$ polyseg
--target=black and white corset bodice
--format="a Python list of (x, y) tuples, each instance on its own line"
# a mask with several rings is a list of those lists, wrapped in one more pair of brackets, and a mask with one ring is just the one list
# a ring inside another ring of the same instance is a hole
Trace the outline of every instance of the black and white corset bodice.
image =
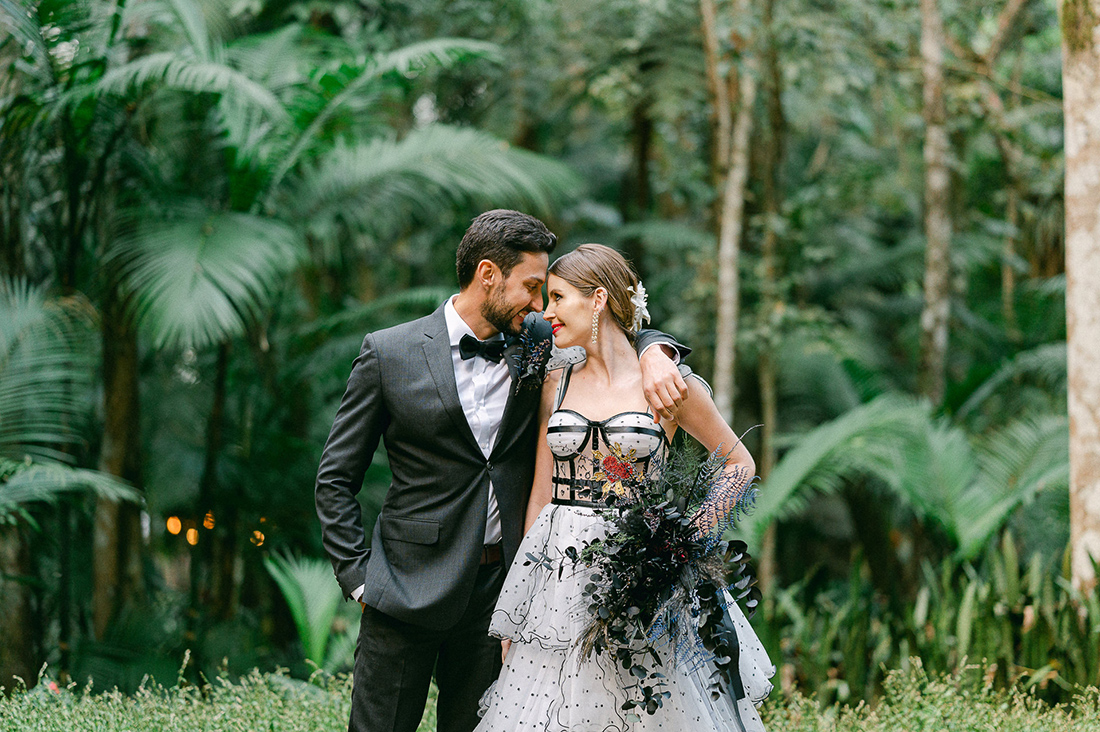
[(547, 441), (554, 458), (553, 502), (558, 504), (597, 507), (606, 506), (608, 494), (630, 490), (632, 482), (649, 476), (650, 471), (663, 464), (669, 444), (666, 433), (649, 412), (630, 411), (619, 413), (600, 421), (591, 420), (574, 410), (561, 408), (573, 369), (569, 365), (562, 377), (555, 403), (555, 409), (548, 420)]

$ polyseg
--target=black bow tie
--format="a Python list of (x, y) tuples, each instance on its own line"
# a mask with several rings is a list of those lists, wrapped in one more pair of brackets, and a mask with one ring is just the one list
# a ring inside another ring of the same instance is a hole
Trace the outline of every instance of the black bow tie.
[(460, 355), (463, 360), (467, 360), (479, 356), (495, 363), (499, 363), (502, 359), (505, 347), (505, 340), (497, 339), (481, 341), (467, 333), (461, 337), (459, 345)]

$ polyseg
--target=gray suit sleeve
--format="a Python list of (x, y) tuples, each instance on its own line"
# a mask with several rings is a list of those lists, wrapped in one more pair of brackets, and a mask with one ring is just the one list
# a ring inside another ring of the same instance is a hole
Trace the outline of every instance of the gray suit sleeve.
[(653, 329), (643, 329), (638, 332), (635, 343), (637, 353), (640, 354), (649, 346), (655, 344), (660, 344), (667, 345), (677, 351), (679, 354), (681, 362), (691, 353), (691, 349), (679, 343), (669, 335), (660, 331)]
[(361, 489), (364, 475), (371, 462), (388, 419), (382, 398), (380, 372), (376, 350), (372, 336), (367, 334), (360, 354), (354, 363), (346, 390), (335, 418), (320, 461), (315, 489), (316, 510), (322, 527), (322, 539), (345, 597), (350, 597), (353, 590), (363, 584), (369, 552), (362, 520), (361, 508), (356, 497)]

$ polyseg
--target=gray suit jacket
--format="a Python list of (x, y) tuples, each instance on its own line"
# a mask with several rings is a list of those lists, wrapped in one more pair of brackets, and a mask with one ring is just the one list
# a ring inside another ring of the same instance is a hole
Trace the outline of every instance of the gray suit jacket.
[[(482, 551), (490, 478), (495, 489), (500, 515), (505, 566), (511, 563), (521, 541), (526, 504), (532, 482), (541, 378), (549, 355), (550, 325), (537, 316), (527, 316), (524, 339), (515, 339), (504, 353), (514, 381), (495, 444), (487, 460), (474, 438), (459, 401), (444, 312), (442, 306), (429, 316), (367, 335), (354, 365), (320, 462), (315, 494), (323, 541), (345, 596), (365, 584), (362, 601), (401, 621), (444, 630), (459, 619), (468, 604)], [(368, 548), (357, 496), (380, 439), (384, 442), (393, 476)], [(656, 330), (639, 334), (639, 347), (664, 340), (687, 354), (687, 350)], [(533, 352), (537, 352), (536, 375), (516, 385)], [(547, 344), (534, 350), (530, 344)]]

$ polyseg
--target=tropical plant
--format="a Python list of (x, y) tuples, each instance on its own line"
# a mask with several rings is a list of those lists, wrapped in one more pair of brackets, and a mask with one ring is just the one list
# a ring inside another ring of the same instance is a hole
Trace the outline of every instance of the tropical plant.
[(89, 490), (109, 501), (130, 500), (137, 498), (132, 489), (111, 476), (75, 467), (69, 449), (79, 442), (82, 425), (88, 420), (86, 395), (90, 385), (89, 307), (82, 298), (50, 298), (44, 286), (32, 286), (24, 280), (0, 276), (0, 524), (31, 517), (25, 507), (35, 502), (54, 501), (61, 493)]
[(798, 688), (817, 690), (820, 700), (848, 702), (877, 695), (889, 669), (909, 670), (915, 658), (931, 673), (956, 673), (974, 661), (988, 668), (988, 683), (1016, 687), (1050, 699), (1066, 699), (1100, 679), (1100, 602), (1095, 595), (1082, 597), (1071, 585), (1066, 565), (1035, 553), (1025, 563), (1023, 572), (1014, 538), (1007, 532), (997, 547), (991, 546), (972, 563), (949, 557), (937, 563), (925, 559), (921, 564), (921, 585), (915, 597), (896, 610), (869, 582), (862, 558), (853, 563), (847, 586), (814, 593), (807, 578), (780, 590), (766, 630), (781, 642), (781, 663), (790, 663)]
[[(77, 467), (73, 454), (81, 448), (81, 428), (87, 419), (87, 399), (91, 378), (89, 366), (89, 309), (81, 297), (59, 298), (47, 296), (46, 288), (0, 274), (0, 617), (4, 618), (0, 631), (0, 678), (6, 684), (11, 676), (33, 670), (33, 640), (27, 627), (33, 622), (34, 567), (24, 546), (25, 537), (41, 537), (43, 506), (78, 492), (93, 493), (105, 502), (133, 501), (138, 497), (130, 487), (110, 475)], [(66, 544), (66, 535), (49, 539)]]
[(973, 440), (961, 428), (933, 418), (927, 405), (914, 399), (886, 394), (798, 437), (762, 488), (756, 512), (747, 523), (748, 536), (755, 540), (770, 523), (793, 515), (805, 507), (808, 494), (833, 492), (860, 475), (878, 479), (916, 513), (945, 530), (960, 557), (971, 558), (981, 551), (988, 539), (1005, 525), (1017, 506), (1031, 502), (1039, 490), (1059, 490), (1068, 487), (1068, 429), (1064, 415), (1021, 419)]
[(265, 558), (264, 565), (275, 581), (288, 605), (298, 631), (305, 658), (317, 667), (332, 672), (350, 667), (353, 657), (359, 630), (359, 607), (354, 603), (343, 604), (343, 613), (340, 607), (345, 600), (327, 561), (276, 554)]
[[(240, 406), (242, 424), (250, 424), (248, 415), (280, 399), (274, 389), (302, 392), (304, 385), (283, 378), (268, 352), (271, 340), (285, 336), (294, 349), (294, 326), (280, 331), (279, 315), (305, 309), (292, 274), (304, 269), (303, 290), (321, 278), (337, 282), (323, 316), (356, 294), (344, 287), (343, 265), (369, 250), (384, 258), (390, 240), (441, 224), (444, 229), (462, 206), (523, 206), (543, 213), (572, 196), (580, 181), (563, 165), (512, 147), (476, 130), (414, 123), (409, 113), (417, 79), (441, 68), (496, 56), (493, 44), (459, 39), (433, 39), (401, 46), (372, 34), (330, 35), (289, 19), (273, 32), (253, 32), (251, 10), (189, 0), (151, 0), (119, 4), (38, 2), (24, 5), (6, 0), (0, 5), (0, 23), (13, 31), (0, 56), (7, 72), (0, 106), (3, 128), (5, 266), (41, 281), (52, 276), (68, 293), (87, 292), (102, 319), (103, 439), (93, 441), (101, 468), (142, 486), (145, 477), (141, 452), (142, 396), (142, 343), (149, 343), (158, 355), (214, 361), (213, 402), (204, 407), (207, 437), (198, 452), (199, 517), (214, 510), (219, 517), (214, 553), (206, 542), (195, 559), (196, 580), (212, 577), (195, 602), (212, 592), (233, 597), (233, 561), (214, 563), (214, 556), (237, 554), (237, 499), (222, 488), (235, 466), (275, 455), (288, 441), (274, 423), (254, 449), (241, 449), (239, 461), (222, 453), (237, 436), (226, 396), (236, 368), (259, 375)], [(97, 573), (119, 565), (127, 536), (139, 531), (137, 511), (115, 511), (102, 504), (95, 524), (106, 559), (91, 565)], [(133, 561), (138, 570), (119, 586), (106, 574), (93, 583), (97, 635), (139, 589), (141, 561)], [(305, 454), (311, 425), (295, 425), (293, 454)], [(309, 400), (297, 400), (281, 425), (299, 419)], [(210, 604), (220, 615), (234, 612), (229, 600)], [(203, 402), (205, 392), (192, 389), (190, 400)]]

